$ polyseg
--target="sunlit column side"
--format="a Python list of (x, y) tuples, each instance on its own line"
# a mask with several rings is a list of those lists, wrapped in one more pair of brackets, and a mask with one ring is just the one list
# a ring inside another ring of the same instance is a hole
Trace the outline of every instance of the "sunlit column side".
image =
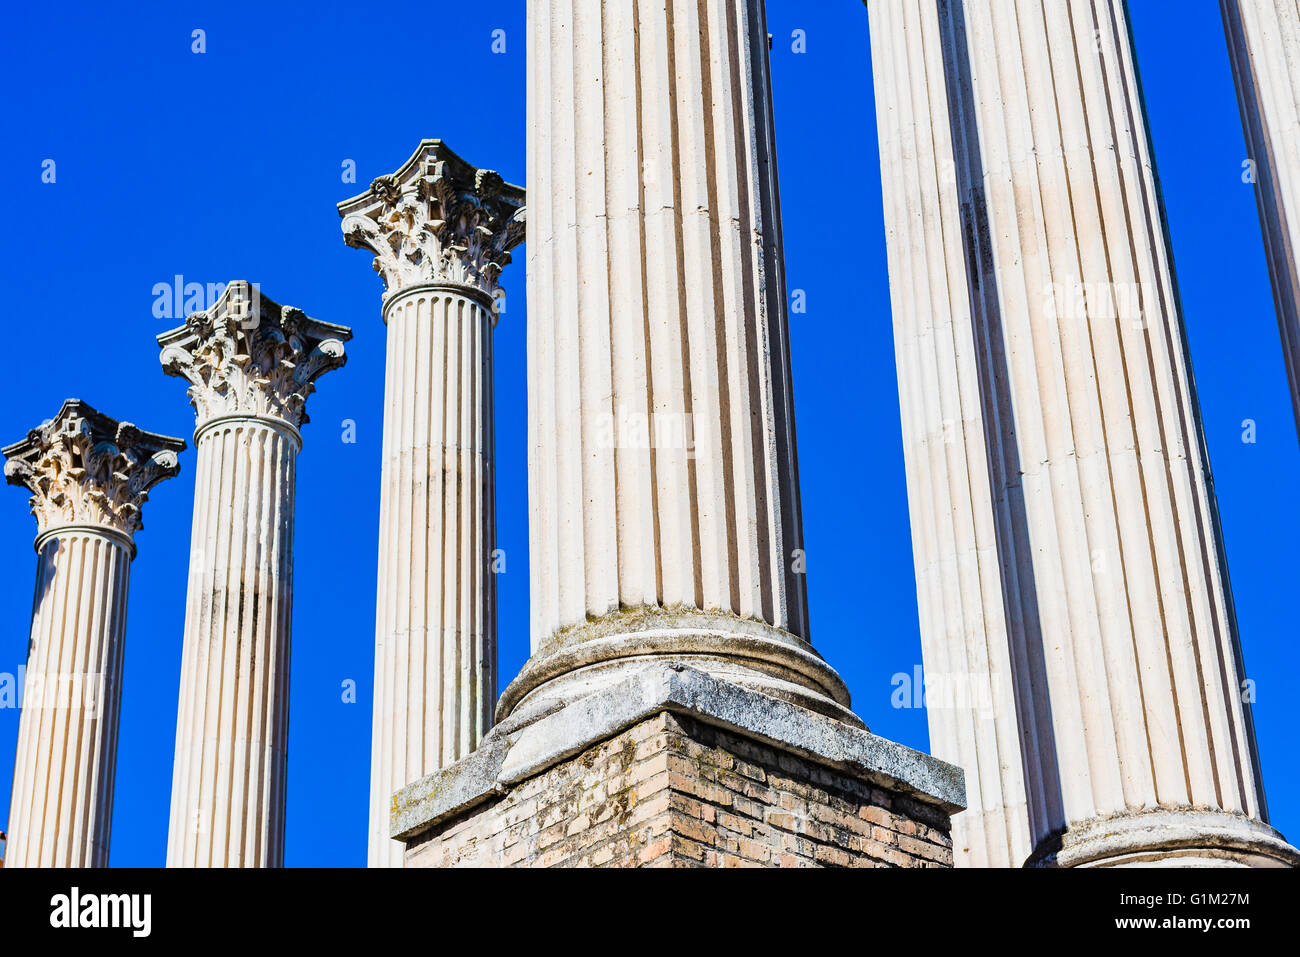
[(1020, 866), (1031, 852), (1022, 765), (984, 425), (986, 412), (979, 378), (947, 98), (938, 4), (868, 2), (896, 359), (932, 753), (965, 769), (968, 808), (953, 818), (954, 853), (957, 866)]
[(135, 553), (134, 534), (142, 527), (141, 509), (153, 485), (178, 473), (177, 453), (185, 449), (184, 441), (142, 431), (100, 413), (80, 400), (67, 400), (55, 418), (29, 433), (27, 438), (4, 449), (6, 481), (27, 487), (33, 494), (30, 503), (38, 524), (36, 586), (17, 746), (5, 865), (9, 867), (103, 867), (108, 865), (130, 565)]
[(497, 717), (590, 690), (650, 657), (689, 659), (714, 671), (850, 720), (847, 689), (809, 645), (779, 210), (764, 13), (759, 0), (675, 0), (654, 4), (574, 4), (565, 0), (529, 0), (528, 173), (531, 196), (528, 230), (529, 485), (532, 658), (503, 693)]
[(939, 3), (968, 255), (994, 493), (1024, 750), (1034, 864), (1050, 865), (1253, 865), (1295, 863), (1297, 854), (1268, 826), (1249, 707), (1243, 700), (1243, 669), (1212, 484), (1123, 0), (970, 2)]
[(352, 337), (349, 329), (311, 319), (295, 308), (274, 303), (248, 282), (234, 282), (211, 309), (188, 316), (185, 325), (158, 336), (164, 372), (190, 381), (189, 396), (196, 410), (198, 459), (167, 859), (170, 867), (274, 867), (283, 865), (286, 784), (295, 479), (306, 402), (319, 375), (345, 364), (344, 342)]
[(374, 267), (385, 280), (383, 311), (387, 334), (368, 861), (371, 866), (401, 867), (404, 845), (389, 838), (389, 815), (394, 791), (471, 753), (491, 726), (497, 686), (496, 585), (492, 567), (495, 532), (492, 343), (500, 271), (524, 236), (523, 190), (505, 183), (497, 173), (472, 167), (437, 140), (425, 140), (397, 173), (377, 179), (368, 191), (339, 205), (346, 242), (375, 254)]
[(1294, 0), (1220, 0), (1249, 157), (1252, 162), (1259, 213), (1298, 434), (1300, 430), (1300, 273), (1295, 252), (1300, 246), (1300, 8)]

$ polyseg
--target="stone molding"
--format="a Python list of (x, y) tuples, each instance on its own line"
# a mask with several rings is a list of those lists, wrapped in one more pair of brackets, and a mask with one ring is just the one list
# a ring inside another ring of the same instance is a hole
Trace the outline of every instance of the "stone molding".
[(620, 611), (557, 631), (540, 646), (501, 695), (496, 712), (497, 720), (538, 707), (555, 698), (572, 698), (618, 678), (621, 661), (651, 658), (688, 662), (719, 677), (745, 685), (853, 725), (863, 726), (860, 718), (850, 711), (850, 695), (842, 679), (805, 640), (762, 622), (723, 612), (703, 612), (683, 607), (665, 608), (650, 606)]
[(1044, 841), (1026, 863), (1027, 867), (1102, 867), (1131, 866), (1230, 867), (1235, 866), (1300, 867), (1300, 854), (1269, 824), (1240, 813), (1187, 807), (1127, 813), (1094, 820)]
[(308, 317), (299, 309), (274, 302), (250, 282), (236, 281), (229, 284), (214, 307), (188, 315), (184, 325), (157, 336), (164, 372), (190, 381), (188, 393), (201, 430), (204, 424), (219, 417), (240, 416), (281, 420), (298, 429), (309, 420), (304, 408), (319, 376), (346, 363), (344, 344), (353, 337), (350, 329)]
[(38, 542), (62, 527), (79, 526), (116, 533), (131, 543), (135, 532), (143, 527), (141, 509), (154, 485), (179, 473), (178, 453), (187, 447), (183, 440), (144, 431), (130, 423), (111, 418), (78, 399), (67, 399), (55, 417), (29, 432), (25, 439), (4, 448), (6, 482), (31, 490), (30, 508), (38, 523)]
[(368, 191), (337, 204), (347, 245), (374, 253), (374, 268), (385, 281), (385, 299), (413, 286), (446, 283), (472, 288), (494, 297), (500, 272), (511, 260), (511, 250), (523, 242), (525, 234), (524, 189), (507, 183), (495, 171), (476, 168), (454, 153), (439, 139), (422, 140), (412, 157), (395, 173), (375, 178)]
[(464, 813), (483, 802), (655, 714), (666, 711), (681, 714), (788, 751), (807, 760), (866, 777), (874, 783), (954, 814), (965, 806), (964, 772), (959, 768), (856, 727), (681, 665), (656, 663), (630, 673), (623, 681), (522, 723), (511, 718), (497, 725), (474, 754), (403, 788), (394, 794), (390, 832), (393, 839), (408, 840), (444, 821)]

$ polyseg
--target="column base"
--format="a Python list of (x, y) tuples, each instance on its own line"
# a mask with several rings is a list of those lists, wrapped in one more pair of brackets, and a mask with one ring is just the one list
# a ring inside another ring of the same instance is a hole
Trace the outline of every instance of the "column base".
[(863, 729), (866, 725), (849, 709), (850, 695), (840, 676), (802, 639), (764, 623), (719, 612), (649, 607), (623, 610), (559, 631), (540, 647), (501, 695), (496, 711), (496, 721), (539, 715), (623, 681), (628, 674), (654, 661), (684, 663), (706, 673)]
[(850, 725), (683, 665), (651, 662), (612, 685), (522, 721), (513, 718), (496, 727), (474, 754), (395, 793), (391, 835), (406, 844), (406, 867), (478, 866), (529, 867), (567, 866), (952, 867), (951, 815), (965, 806), (962, 770)]
[(1161, 809), (1115, 816), (1082, 824), (1043, 841), (1026, 862), (1026, 867), (1300, 867), (1300, 854), (1272, 826), (1240, 814), (1189, 809)]

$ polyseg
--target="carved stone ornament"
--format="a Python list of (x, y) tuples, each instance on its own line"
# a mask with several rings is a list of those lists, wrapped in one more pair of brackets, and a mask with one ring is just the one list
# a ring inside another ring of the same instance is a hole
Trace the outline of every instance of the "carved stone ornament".
[(525, 240), (524, 189), (506, 183), (496, 172), (474, 168), (438, 140), (423, 140), (412, 157), (396, 173), (376, 178), (368, 191), (339, 204), (343, 232), (348, 245), (375, 253), (374, 268), (384, 279), (387, 298), (411, 286), (433, 283), (449, 283), (469, 286), (493, 297), (501, 269), (511, 262), (510, 251)]
[(164, 372), (190, 381), (188, 393), (196, 412), (199, 425), (220, 416), (241, 415), (282, 419), (296, 428), (308, 422), (304, 404), (315, 389), (316, 378), (346, 363), (344, 344), (353, 335), (349, 328), (312, 319), (295, 307), (281, 305), (262, 295), (256, 286), (243, 280), (230, 283), (212, 309), (191, 313), (183, 326), (157, 336)]
[(29, 502), (38, 525), (38, 535), (62, 526), (77, 525), (105, 526), (130, 537), (143, 526), (140, 513), (151, 487), (179, 472), (178, 454), (187, 447), (183, 440), (144, 431), (127, 422), (119, 422), (76, 399), (68, 399), (53, 419), (28, 433), (27, 438), (3, 449), (6, 482), (28, 488), (33, 494)]

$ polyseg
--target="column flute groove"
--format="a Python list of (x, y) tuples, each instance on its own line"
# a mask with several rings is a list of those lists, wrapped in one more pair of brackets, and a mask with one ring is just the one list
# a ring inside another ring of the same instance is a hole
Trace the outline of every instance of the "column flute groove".
[(80, 400), (69, 399), (54, 418), (4, 450), (6, 481), (31, 490), (30, 504), (38, 526), (36, 584), (14, 773), (6, 867), (106, 867), (109, 857), (130, 564), (135, 554), (134, 533), (143, 527), (140, 511), (152, 487), (179, 472), (177, 454), (186, 447), (183, 441), (146, 432), (102, 414)]
[[(931, 144), (907, 139), (881, 115), (886, 192), (900, 191), (891, 211), (891, 279), (905, 431), (909, 436), (909, 496), (930, 503), (917, 518), (919, 554), (957, 561), (994, 518), (1004, 608), (982, 586), (983, 632), (957, 639), (969, 606), (960, 580), (917, 586), (929, 608), (925, 653), (934, 659), (979, 662), (979, 646), (1009, 647), (1033, 865), (1108, 866), (1148, 863), (1265, 865), (1294, 864), (1298, 855), (1267, 823), (1222, 541), (1164, 220), (1123, 0), (1006, 1), (934, 0), (907, 12), (872, 4), (873, 41), (883, 64), (911, 43), (929, 67), (876, 78), (890, 104), (913, 95), (905, 123), (918, 124), (929, 77), (942, 78), (949, 124), (930, 123)], [(954, 378), (961, 412), (982, 409), (983, 444), (973, 428), (965, 435), (966, 459), (920, 454), (934, 417), (923, 379), (937, 371), (940, 416)], [(990, 790), (995, 753), (970, 738), (975, 715), (930, 716), (951, 757), (978, 771), (983, 807), (1015, 796), (1013, 774)], [(916, 359), (914, 326), (939, 326), (950, 313), (957, 355), (971, 347), (973, 361)], [(969, 489), (973, 512), (951, 540), (938, 515), (954, 512), (954, 490)], [(930, 301), (921, 282), (947, 275), (951, 299)]]
[(296, 464), (306, 404), (320, 375), (345, 363), (344, 344), (352, 335), (348, 329), (309, 318), (298, 309), (273, 302), (251, 283), (233, 282), (210, 310), (190, 314), (185, 325), (158, 336), (164, 372), (190, 381), (189, 396), (196, 411), (198, 461), (167, 858), (170, 867), (282, 867), (286, 792)]
[(764, 13), (757, 0), (672, 0), (665, 4), (571, 3), (564, 0), (529, 0), (529, 179), (538, 198), (529, 216), (529, 455), (532, 657), (501, 697), (496, 716), (526, 715), (620, 678), (628, 668), (656, 657), (683, 660), (856, 724), (843, 683), (809, 643), (780, 228)]
[(372, 252), (385, 285), (383, 317), (388, 329), (381, 487), (374, 710), (368, 859), (370, 866), (401, 867), (404, 846), (388, 837), (392, 793), (411, 782), (469, 754), (491, 727), (496, 690), (496, 584), (492, 553), (495, 546), (495, 489), (492, 389), (492, 333), (497, 317), (498, 276), (524, 235), (523, 189), (504, 183), (495, 172), (473, 168), (438, 140), (425, 140), (397, 173), (376, 179), (367, 192), (339, 204), (346, 243)]
[(1294, 0), (1219, 0), (1249, 157), (1252, 162), (1259, 216), (1298, 435), (1300, 431), (1300, 272), (1295, 254), (1300, 245), (1300, 9)]
[(1020, 866), (1031, 850), (1007, 628), (1007, 611), (1001, 586), (984, 429), (984, 402), (979, 383), (944, 69), (938, 4), (868, 4), (879, 131), (894, 332), (923, 654), (927, 680), (933, 684), (926, 703), (933, 754), (966, 768), (968, 809), (953, 818), (954, 853), (958, 866)]

